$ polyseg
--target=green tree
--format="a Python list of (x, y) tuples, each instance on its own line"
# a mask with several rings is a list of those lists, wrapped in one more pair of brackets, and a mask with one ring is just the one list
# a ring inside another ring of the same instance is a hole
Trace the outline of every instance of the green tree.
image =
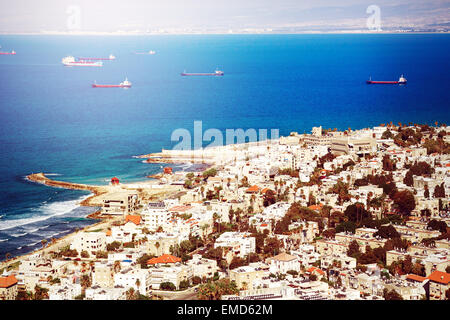
[(347, 254), (348, 256), (356, 258), (357, 256), (361, 254), (360, 249), (360, 247), (356, 240), (352, 240), (354, 241), (350, 242), (347, 252)]
[(386, 287), (383, 291), (383, 296), (385, 300), (403, 300), (402, 296), (396, 291), (394, 289), (390, 290), (389, 291)]
[(203, 284), (199, 286), (197, 296), (199, 300), (220, 300), (223, 295), (238, 295), (239, 291), (235, 282), (227, 278), (223, 278), (216, 281), (211, 281), (207, 283)]
[(412, 210), (414, 210), (416, 206), (414, 196), (409, 190), (403, 190), (405, 191), (400, 191), (396, 192), (393, 198), (394, 204), (398, 211), (403, 215), (409, 216)]
[(160, 289), (163, 290), (172, 291), (176, 290), (176, 286), (171, 282), (164, 282), (160, 284)]

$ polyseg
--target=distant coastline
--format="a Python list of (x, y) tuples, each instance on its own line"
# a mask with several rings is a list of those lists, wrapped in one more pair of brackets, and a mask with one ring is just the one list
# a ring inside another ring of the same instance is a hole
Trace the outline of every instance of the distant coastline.
[(254, 35), (283, 35), (320, 34), (324, 35), (331, 34), (366, 34), (370, 35), (379, 34), (449, 34), (450, 30), (444, 31), (381, 31), (377, 32), (361, 30), (350, 31), (346, 30), (340, 31), (310, 31), (288, 32), (224, 32), (178, 32), (156, 33), (148, 33), (142, 32), (138, 33), (128, 32), (76, 32), (78, 33), (70, 32), (44, 32), (32, 33), (28, 32), (8, 33), (4, 33), (0, 32), (0, 35), (5, 36), (17, 36), (24, 35), (31, 36), (29, 35), (44, 36), (51, 35), (58, 36), (56, 35), (71, 36), (157, 36), (180, 35)]

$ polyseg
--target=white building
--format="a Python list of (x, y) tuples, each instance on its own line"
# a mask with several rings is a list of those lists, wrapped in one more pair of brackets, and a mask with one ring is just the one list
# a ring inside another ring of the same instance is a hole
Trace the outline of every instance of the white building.
[(80, 284), (76, 283), (75, 284), (67, 285), (53, 285), (49, 287), (49, 291), (48, 292), (49, 296), (49, 300), (74, 300), (74, 298), (80, 295), (82, 291), (81, 286)]
[(256, 244), (255, 238), (250, 236), (250, 233), (232, 232), (224, 232), (220, 237), (215, 240), (214, 248), (223, 247), (229, 247), (236, 256), (244, 257), (250, 253), (254, 253)]
[(194, 254), (192, 259), (188, 260), (186, 264), (192, 268), (192, 277), (196, 276), (201, 278), (205, 277), (208, 278), (213, 277), (214, 273), (218, 271), (217, 262), (216, 260), (207, 259), (198, 254)]
[(106, 251), (106, 234), (102, 232), (79, 232), (70, 245), (71, 250), (77, 250), (79, 254), (83, 251), (87, 251), (90, 255), (95, 253), (97, 251)]
[(300, 270), (300, 263), (297, 257), (286, 253), (281, 253), (277, 255), (270, 259), (270, 272), (275, 274), (279, 273), (284, 274), (291, 270), (299, 272)]
[(156, 231), (160, 227), (161, 227), (169, 221), (171, 215), (167, 210), (165, 204), (162, 202), (156, 202), (154, 203), (149, 203), (142, 212), (142, 216), (144, 224), (148, 229), (152, 231)]
[(128, 290), (123, 287), (106, 288), (102, 288), (98, 286), (94, 286), (86, 289), (85, 294), (85, 299), (88, 300), (126, 300), (126, 291)]
[(150, 275), (148, 269), (137, 269), (127, 268), (114, 275), (114, 285), (123, 287), (127, 290), (130, 288), (132, 288), (137, 291), (138, 291), (142, 294), (146, 295), (150, 289)]

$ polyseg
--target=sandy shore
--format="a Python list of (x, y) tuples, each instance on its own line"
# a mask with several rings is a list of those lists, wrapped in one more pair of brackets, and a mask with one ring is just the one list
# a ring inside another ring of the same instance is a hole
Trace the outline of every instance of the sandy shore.
[(14, 264), (23, 260), (32, 255), (37, 253), (44, 254), (48, 254), (52, 251), (57, 251), (71, 243), (74, 239), (80, 232), (85, 231), (97, 229), (106, 229), (111, 226), (114, 222), (119, 221), (123, 219), (122, 215), (121, 217), (111, 217), (85, 227), (75, 232), (70, 233), (67, 235), (56, 239), (55, 242), (50, 242), (44, 247), (33, 251), (26, 254), (22, 255), (0, 262), (0, 270), (6, 267)]

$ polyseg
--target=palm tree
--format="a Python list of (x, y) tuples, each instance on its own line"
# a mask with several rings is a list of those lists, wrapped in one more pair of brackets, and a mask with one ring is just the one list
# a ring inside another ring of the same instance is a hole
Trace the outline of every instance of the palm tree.
[(126, 293), (126, 299), (129, 300), (135, 300), (136, 298), (136, 293), (134, 289), (134, 288), (131, 287)]
[(215, 225), (217, 221), (218, 226), (218, 230), (217, 230), (220, 234), (220, 223), (221, 225), (220, 221), (218, 221), (220, 217), (217, 213), (213, 213), (213, 225)]
[(139, 294), (139, 290), (140, 284), (141, 284), (139, 278), (138, 280), (137, 278), (135, 283), (137, 287), (137, 291)]
[(155, 246), (157, 250), (157, 254), (159, 254), (159, 250), (158, 250), (160, 246), (160, 244), (161, 243), (157, 242), (156, 241)]
[(44, 239), (42, 240), (41, 241), (42, 246), (44, 249), (47, 243), (47, 240), (46, 239)]
[(120, 272), (121, 268), (121, 264), (120, 261), (116, 260), (114, 263), (114, 267), (113, 268), (115, 273), (116, 273)]
[(209, 224), (203, 224), (201, 227), (203, 240), (205, 243), (206, 239), (205, 230), (206, 230), (209, 228)]

